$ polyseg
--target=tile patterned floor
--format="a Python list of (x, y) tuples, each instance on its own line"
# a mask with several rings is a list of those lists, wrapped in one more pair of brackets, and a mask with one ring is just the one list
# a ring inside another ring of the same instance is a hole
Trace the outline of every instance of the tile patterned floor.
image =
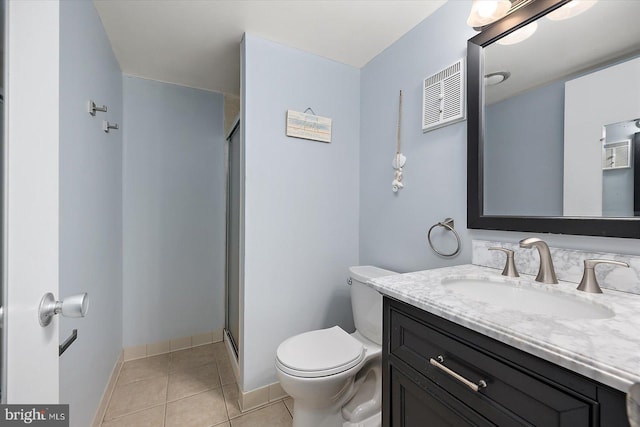
[(238, 406), (238, 391), (233, 372), (224, 343), (220, 342), (162, 355), (124, 362), (101, 426), (108, 427), (290, 427), (292, 423), (292, 399), (288, 398), (242, 414)]

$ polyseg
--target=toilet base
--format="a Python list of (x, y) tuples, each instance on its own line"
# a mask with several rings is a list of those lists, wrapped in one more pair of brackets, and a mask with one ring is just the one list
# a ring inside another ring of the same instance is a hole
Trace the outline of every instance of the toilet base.
[(311, 426), (318, 427), (381, 427), (381, 411), (359, 422), (353, 423), (349, 421), (345, 421), (343, 417), (338, 413), (318, 413), (316, 409), (311, 412), (300, 411), (295, 407), (296, 415), (293, 421), (293, 427), (307, 427)]
[(356, 423), (346, 422), (343, 423), (342, 427), (381, 427), (381, 412), (379, 412), (366, 419)]
[(320, 410), (316, 407), (307, 408), (300, 402), (294, 400), (294, 406), (293, 427), (343, 427), (344, 420), (340, 411), (340, 405), (336, 405), (326, 408)]
[(339, 405), (320, 411), (316, 408), (305, 408), (301, 405), (294, 405), (293, 427), (377, 427), (381, 427), (381, 411), (380, 411), (365, 419), (358, 422), (345, 421), (339, 409)]

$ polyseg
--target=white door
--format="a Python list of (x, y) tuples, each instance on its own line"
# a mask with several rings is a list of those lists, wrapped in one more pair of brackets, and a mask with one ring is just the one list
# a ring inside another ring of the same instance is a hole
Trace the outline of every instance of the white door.
[(6, 356), (3, 380), (3, 400), (7, 403), (58, 404), (58, 319), (54, 319), (48, 327), (41, 327), (38, 320), (38, 306), (43, 295), (50, 291), (58, 298), (58, 220), (59, 72), (59, 0), (11, 0), (6, 2), (6, 45), (5, 100), (4, 203), (3, 215), (5, 235), (3, 250), (4, 262), (5, 310)]

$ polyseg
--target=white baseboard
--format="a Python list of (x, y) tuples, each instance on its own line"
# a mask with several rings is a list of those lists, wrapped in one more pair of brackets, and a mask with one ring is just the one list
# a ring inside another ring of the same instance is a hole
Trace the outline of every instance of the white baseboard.
[(278, 382), (273, 383), (256, 389), (245, 392), (240, 388), (241, 380), (240, 375), (239, 362), (235, 355), (232, 344), (225, 333), (224, 339), (233, 370), (236, 380), (236, 384), (238, 388), (238, 404), (241, 412), (245, 412), (253, 410), (273, 402), (285, 399), (289, 396), (282, 388)]
[(124, 352), (122, 349), (109, 378), (109, 380), (101, 398), (100, 402), (92, 423), (92, 427), (100, 427), (102, 422), (108, 405), (112, 394), (124, 360)]
[(167, 353), (213, 343), (222, 341), (223, 335), (223, 330), (219, 329), (210, 332), (163, 341), (124, 348), (124, 361), (133, 360)]
[(284, 399), (288, 397), (287, 393), (282, 388), (278, 382), (276, 382), (263, 387), (246, 392), (239, 390), (239, 407), (242, 412), (246, 412), (252, 410), (270, 403)]

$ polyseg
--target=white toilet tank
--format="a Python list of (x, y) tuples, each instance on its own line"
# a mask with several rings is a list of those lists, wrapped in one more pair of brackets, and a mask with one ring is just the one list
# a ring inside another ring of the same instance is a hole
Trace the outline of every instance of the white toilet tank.
[(372, 266), (354, 266), (349, 268), (351, 280), (351, 301), (354, 321), (357, 331), (366, 338), (382, 346), (382, 295), (365, 284), (369, 280), (374, 278), (397, 274), (399, 273)]

